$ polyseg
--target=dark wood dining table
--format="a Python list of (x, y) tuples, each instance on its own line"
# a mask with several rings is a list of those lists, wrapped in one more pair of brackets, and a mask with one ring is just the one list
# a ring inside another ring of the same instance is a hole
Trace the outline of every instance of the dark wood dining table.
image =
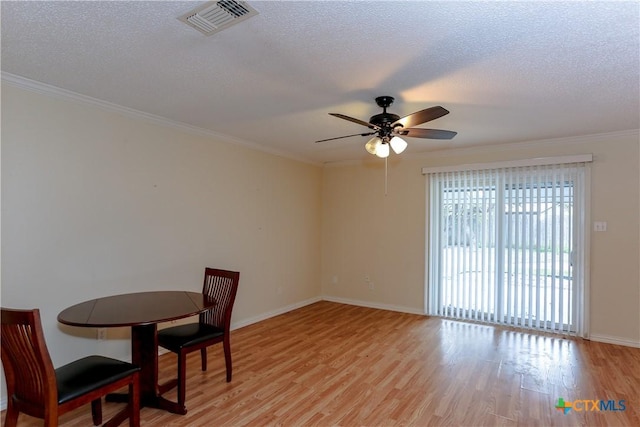
[[(201, 293), (184, 291), (154, 291), (107, 296), (87, 301), (71, 306), (60, 312), (57, 318), (60, 323), (73, 326), (101, 328), (116, 327), (131, 327), (131, 340), (132, 362), (141, 368), (140, 383), (140, 398), (141, 406), (159, 408), (174, 413), (183, 414), (187, 411), (177, 404), (161, 396), (161, 390), (158, 384), (158, 350), (157, 327), (158, 323), (180, 319), (196, 315), (214, 307), (216, 302)], [(122, 400), (123, 396), (107, 396), (112, 400)], [(162, 385), (162, 391), (166, 391), (167, 387)]]

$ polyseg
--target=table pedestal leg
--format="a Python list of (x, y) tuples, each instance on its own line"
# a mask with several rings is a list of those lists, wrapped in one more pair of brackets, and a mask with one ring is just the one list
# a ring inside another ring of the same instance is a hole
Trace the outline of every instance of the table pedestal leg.
[[(158, 355), (157, 324), (146, 325), (133, 326), (131, 331), (132, 353), (132, 363), (141, 368), (140, 377), (140, 403), (141, 407), (150, 407), (162, 409), (172, 413), (181, 414), (186, 414), (186, 408), (164, 398), (160, 394), (158, 387)], [(126, 395), (112, 395), (107, 396), (107, 401), (115, 401), (124, 402), (128, 401)]]

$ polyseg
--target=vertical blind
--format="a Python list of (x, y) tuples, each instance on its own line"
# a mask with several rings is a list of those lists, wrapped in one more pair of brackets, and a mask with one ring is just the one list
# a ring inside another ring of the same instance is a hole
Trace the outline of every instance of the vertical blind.
[(428, 312), (433, 315), (581, 335), (586, 335), (585, 315), (586, 201), (585, 163), (569, 163), (440, 172), (429, 172), (429, 231)]

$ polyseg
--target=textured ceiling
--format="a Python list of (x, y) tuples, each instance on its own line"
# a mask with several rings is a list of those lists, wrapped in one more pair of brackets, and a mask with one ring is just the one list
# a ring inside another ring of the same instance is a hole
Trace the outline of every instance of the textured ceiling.
[(268, 150), (317, 163), (367, 158), (364, 136), (317, 144), (315, 140), (368, 131), (362, 126), (327, 115), (332, 111), (365, 120), (380, 112), (373, 98), (388, 94), (397, 100), (388, 110), (401, 116), (435, 105), (442, 105), (452, 113), (421, 126), (458, 131), (451, 142), (409, 138), (408, 154), (450, 148), (584, 135), (640, 128), (640, 2), (430, 2), (248, 1), (260, 14), (208, 38), (175, 18), (205, 2), (21, 2), (1, 1), (3, 76), (18, 76), (231, 137)]

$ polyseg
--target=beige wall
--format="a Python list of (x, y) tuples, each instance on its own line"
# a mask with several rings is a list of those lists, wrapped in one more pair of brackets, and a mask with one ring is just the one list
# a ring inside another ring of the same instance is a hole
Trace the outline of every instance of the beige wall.
[[(366, 164), (346, 164), (326, 167), (323, 179), (322, 292), (327, 298), (401, 309), (407, 311), (424, 312), (426, 179), (421, 173), (422, 167), (466, 164), (563, 155), (593, 153), (592, 170), (591, 217), (595, 221), (607, 221), (608, 232), (591, 233), (591, 290), (590, 318), (592, 339), (640, 346), (640, 276), (638, 267), (639, 247), (639, 133), (635, 131), (605, 135), (432, 153), (417, 157), (390, 157), (388, 177), (388, 195), (384, 195), (384, 160), (375, 160)], [(368, 276), (375, 285), (371, 290), (363, 279)]]
[[(320, 296), (321, 167), (214, 140), (208, 137), (74, 102), (21, 89), (2, 82), (2, 306), (25, 308), (40, 307), (49, 350), (56, 366), (91, 352), (128, 358), (130, 345), (126, 339), (95, 341), (95, 331), (64, 327), (56, 322), (57, 313), (69, 305), (103, 295), (159, 289), (200, 291), (205, 265), (241, 271), (240, 285), (232, 321), (238, 324)], [(110, 336), (125, 336), (127, 331), (109, 330)]]

